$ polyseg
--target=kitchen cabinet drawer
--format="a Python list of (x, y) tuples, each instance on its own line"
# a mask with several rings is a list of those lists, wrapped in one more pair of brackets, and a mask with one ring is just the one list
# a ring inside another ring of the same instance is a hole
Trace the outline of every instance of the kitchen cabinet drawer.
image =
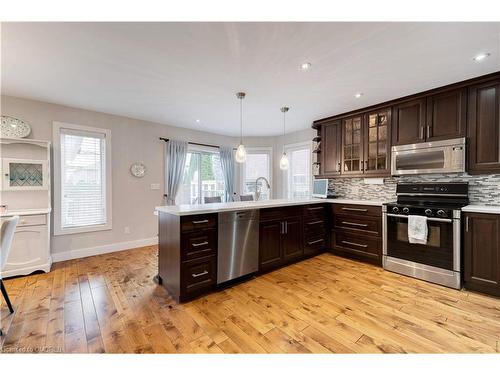
[(194, 215), (181, 218), (181, 231), (184, 232), (206, 228), (215, 228), (217, 223), (216, 215)]
[(260, 209), (260, 222), (265, 221), (280, 220), (285, 219), (288, 217), (296, 216), (300, 216), (302, 208), (301, 206), (294, 206), (290, 207), (284, 207), (276, 208)]
[(382, 215), (381, 211), (381, 207), (377, 206), (364, 205), (344, 204), (336, 204), (336, 203), (332, 205), (333, 214), (335, 218), (335, 215), (349, 215), (372, 216), (376, 216), (381, 217)]
[[(47, 220), (46, 215), (42, 214), (40, 215), (32, 215), (20, 216), (19, 221), (17, 225), (17, 227), (31, 226), (38, 225), (45, 225), (47, 224)], [(5, 219), (2, 219), (2, 224), (4, 220)]]
[(209, 256), (185, 262), (182, 263), (181, 278), (181, 288), (185, 296), (189, 298), (190, 297), (208, 291), (214, 287), (216, 283), (216, 256)]
[(338, 253), (340, 255), (347, 255), (356, 259), (365, 261), (379, 265), (381, 264), (381, 254), (382, 242), (380, 238), (367, 236), (340, 231), (333, 231), (332, 235), (333, 241), (332, 241), (334, 253)]
[(319, 204), (317, 205), (312, 205), (304, 206), (302, 210), (302, 211), (304, 218), (309, 219), (324, 219), (326, 216), (326, 208), (323, 204)]
[(312, 255), (324, 250), (326, 247), (326, 240), (324, 235), (322, 236), (306, 238), (305, 240), (304, 247), (304, 255)]
[(356, 232), (362, 232), (368, 235), (381, 236), (381, 231), (382, 219), (378, 217), (367, 216), (361, 217), (343, 214), (339, 214), (334, 216), (334, 227), (337, 231), (337, 229)]
[(183, 233), (182, 240), (182, 260), (187, 260), (194, 259), (206, 256), (213, 255), (216, 253), (216, 230), (210, 228), (200, 229), (200, 230), (184, 234)]
[(325, 235), (326, 223), (324, 220), (316, 220), (312, 219), (314, 220), (308, 220), (304, 221), (304, 233), (306, 237), (314, 237), (323, 236)]

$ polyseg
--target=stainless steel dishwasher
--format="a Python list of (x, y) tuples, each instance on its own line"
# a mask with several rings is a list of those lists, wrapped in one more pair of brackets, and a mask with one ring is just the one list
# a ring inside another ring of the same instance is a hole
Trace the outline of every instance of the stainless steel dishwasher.
[(226, 212), (218, 213), (218, 251), (217, 274), (217, 285), (257, 271), (258, 269), (259, 245), (259, 210), (244, 210), (246, 211)]

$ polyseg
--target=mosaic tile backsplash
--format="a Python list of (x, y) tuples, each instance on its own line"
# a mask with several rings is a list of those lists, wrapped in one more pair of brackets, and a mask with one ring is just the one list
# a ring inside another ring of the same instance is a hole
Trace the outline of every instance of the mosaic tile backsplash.
[(343, 178), (329, 179), (329, 192), (343, 198), (355, 199), (376, 200), (392, 201), (396, 200), (396, 186), (397, 182), (469, 182), (469, 196), (470, 204), (485, 205), (500, 205), (500, 174), (492, 175), (445, 174), (433, 174), (431, 175), (409, 176), (394, 177), (384, 178), (384, 184), (374, 185), (366, 184), (363, 178)]

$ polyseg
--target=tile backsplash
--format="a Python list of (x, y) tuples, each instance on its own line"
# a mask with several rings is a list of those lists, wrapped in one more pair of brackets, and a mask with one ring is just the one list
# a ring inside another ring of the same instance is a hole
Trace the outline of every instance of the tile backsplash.
[(432, 174), (430, 175), (392, 177), (385, 178), (383, 184), (374, 185), (365, 183), (364, 178), (343, 178), (329, 179), (329, 191), (340, 197), (353, 199), (382, 200), (391, 201), (396, 200), (396, 184), (399, 182), (469, 182), (469, 199), (471, 204), (486, 205), (500, 205), (500, 174), (492, 175), (445, 174)]

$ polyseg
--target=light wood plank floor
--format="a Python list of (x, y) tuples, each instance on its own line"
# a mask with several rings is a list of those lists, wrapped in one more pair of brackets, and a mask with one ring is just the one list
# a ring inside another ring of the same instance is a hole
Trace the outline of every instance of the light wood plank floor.
[(256, 278), (189, 303), (178, 305), (168, 295), (165, 290), (152, 282), (157, 266), (157, 247), (147, 247), (54, 264), (52, 273), (5, 280), (16, 311), (10, 316), (4, 302), (1, 306), (1, 324), (6, 334), (0, 338), (0, 347), (3, 352), (45, 352), (98, 353), (105, 352), (150, 353), (395, 353), (500, 352), (500, 300), (472, 293), (448, 289), (388, 272), (376, 267), (325, 254)]

